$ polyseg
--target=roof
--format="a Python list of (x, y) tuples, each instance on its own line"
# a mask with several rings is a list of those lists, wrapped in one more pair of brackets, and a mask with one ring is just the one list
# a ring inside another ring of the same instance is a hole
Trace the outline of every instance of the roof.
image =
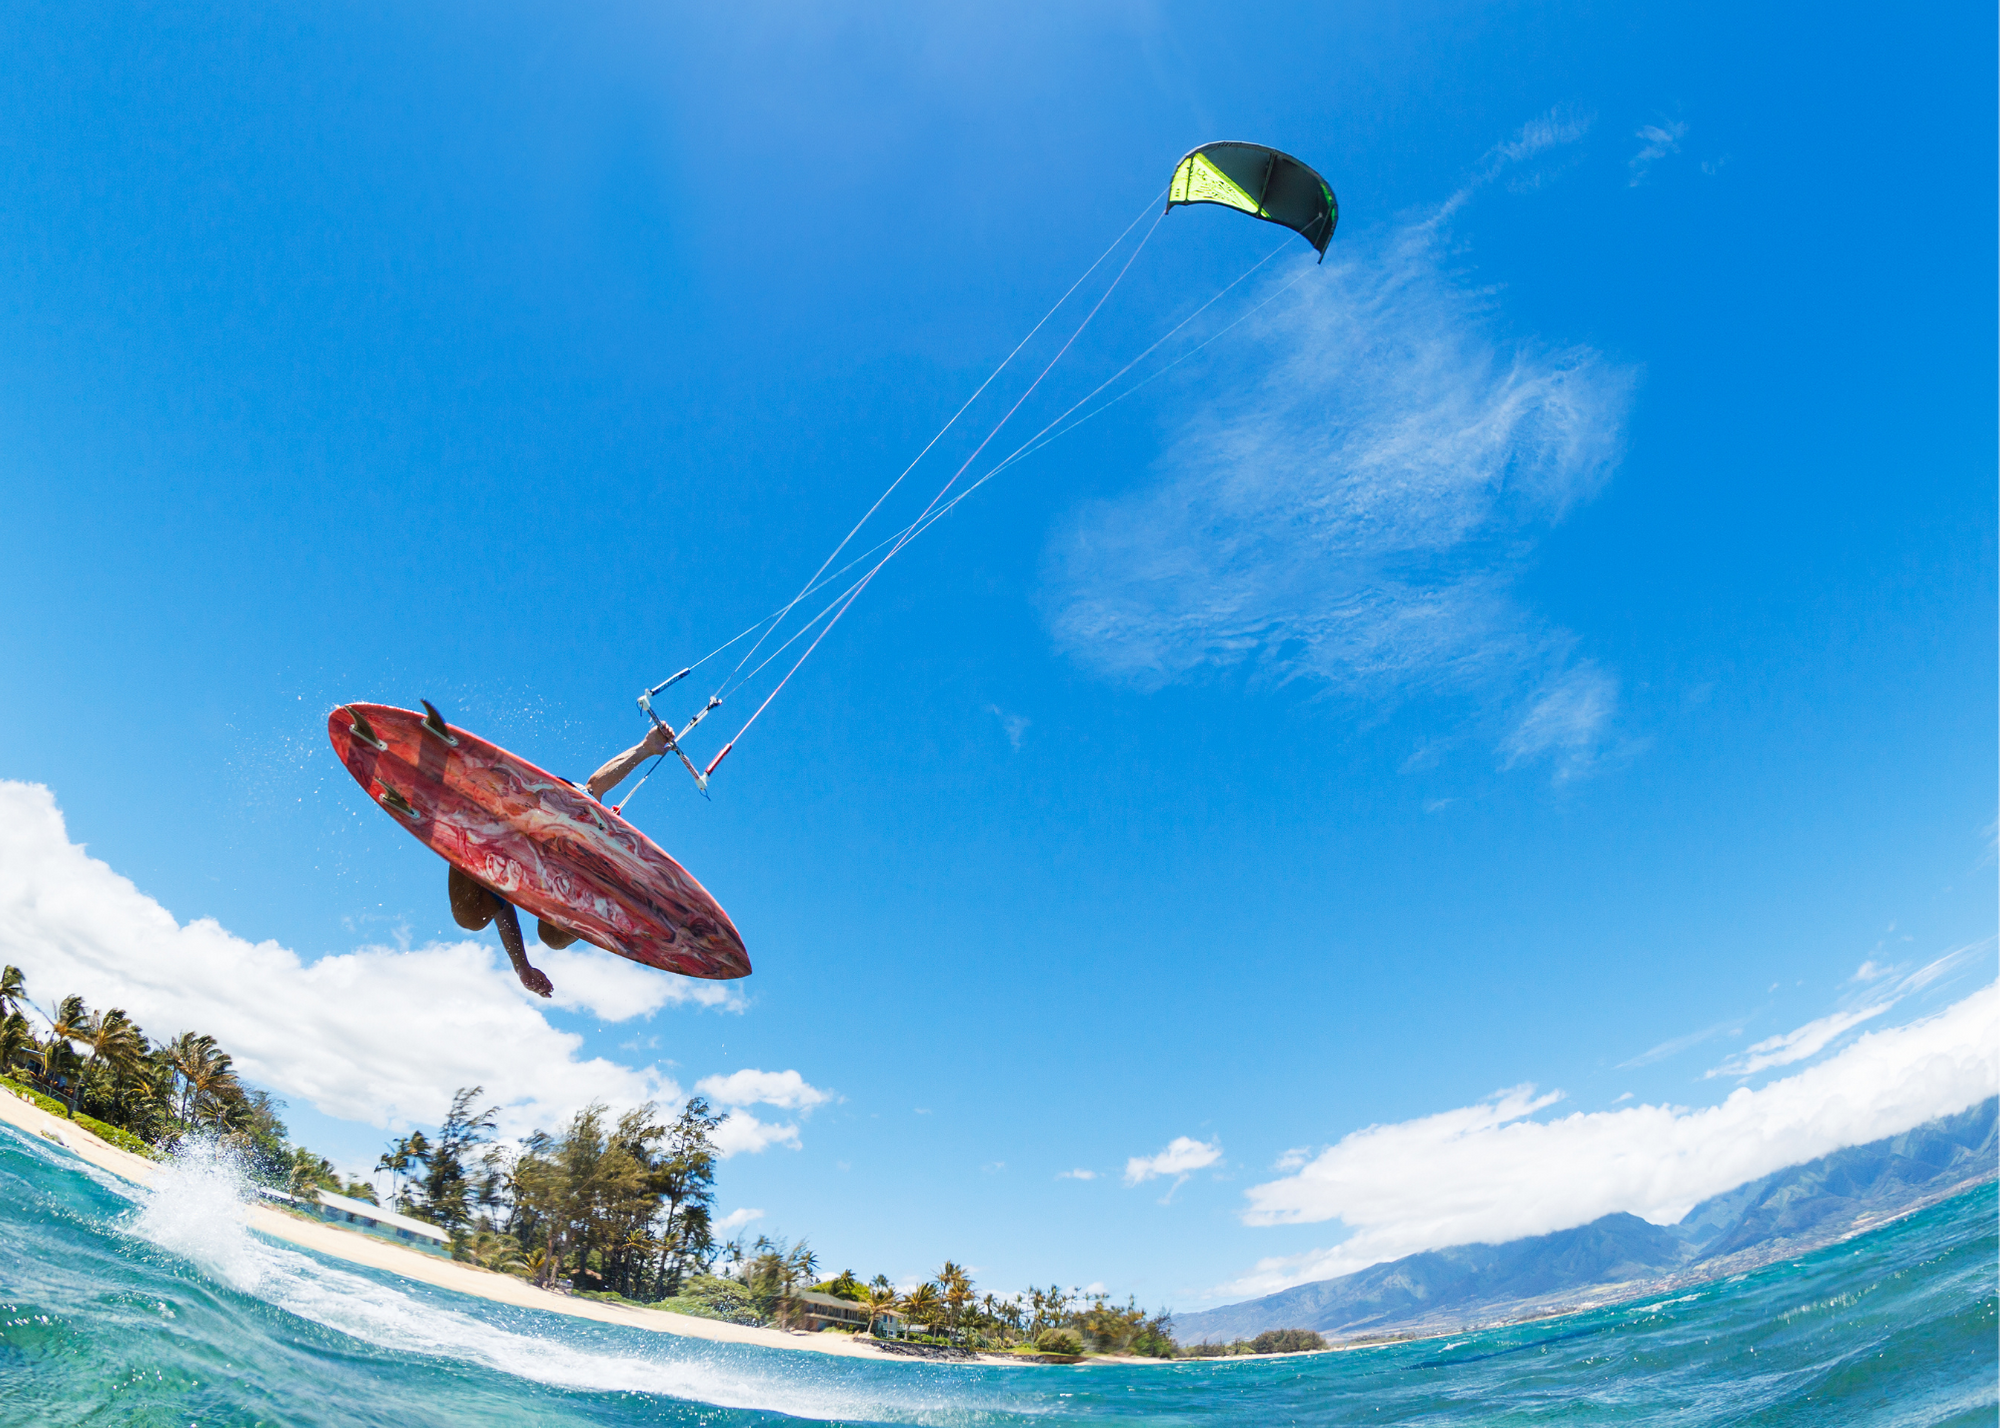
[(450, 1235), (439, 1226), (392, 1211), (371, 1203), (336, 1194), (322, 1189), (318, 1193), (319, 1203), (325, 1207), (372, 1220), (379, 1224), (442, 1243), (449, 1243)]
[[(792, 1296), (798, 1301), (825, 1307), (842, 1309), (865, 1316), (872, 1312), (867, 1304), (815, 1291), (803, 1291)], [(885, 1309), (878, 1317), (903, 1317), (894, 1311)]]

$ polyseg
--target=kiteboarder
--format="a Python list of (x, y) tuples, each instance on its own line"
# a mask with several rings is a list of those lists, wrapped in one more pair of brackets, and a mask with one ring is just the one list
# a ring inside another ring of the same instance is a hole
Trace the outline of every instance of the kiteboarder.
[[(448, 884), (451, 913), (459, 926), (469, 931), (481, 931), (490, 923), (495, 924), (513, 967), (524, 988), (547, 999), (554, 989), (548, 977), (528, 961), (523, 935), (514, 907), (492, 890), (451, 865)], [(657, 725), (642, 742), (606, 761), (584, 784), (591, 796), (600, 799), (647, 759), (667, 752), (668, 730)], [(577, 940), (575, 935), (538, 918), (538, 938), (545, 946), (560, 950)]]

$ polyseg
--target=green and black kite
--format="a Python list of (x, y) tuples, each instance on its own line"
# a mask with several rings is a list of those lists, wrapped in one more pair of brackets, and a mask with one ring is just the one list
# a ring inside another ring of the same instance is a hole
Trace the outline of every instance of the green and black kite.
[(1297, 231), (1324, 256), (1338, 220), (1338, 205), (1333, 192), (1319, 174), (1299, 160), (1267, 146), (1247, 142), (1223, 141), (1203, 145), (1186, 154), (1175, 169), (1167, 207), (1212, 202)]

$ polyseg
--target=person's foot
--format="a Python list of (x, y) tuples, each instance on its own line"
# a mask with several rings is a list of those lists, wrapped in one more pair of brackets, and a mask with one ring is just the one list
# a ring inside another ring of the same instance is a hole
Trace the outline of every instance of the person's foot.
[(553, 984), (543, 972), (524, 962), (516, 968), (521, 984), (531, 992), (544, 998), (552, 998)]

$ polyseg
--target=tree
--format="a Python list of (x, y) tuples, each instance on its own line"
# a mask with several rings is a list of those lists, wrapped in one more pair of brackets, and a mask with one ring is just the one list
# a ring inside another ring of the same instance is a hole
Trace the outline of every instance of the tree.
[(661, 1248), (658, 1277), (663, 1294), (676, 1294), (689, 1268), (713, 1262), (715, 1248), (710, 1228), (717, 1154), (712, 1135), (723, 1119), (703, 1097), (690, 1097), (672, 1126), (668, 1127), (659, 1160), (650, 1168), (649, 1188), (667, 1204), (659, 1239)]
[(317, 1192), (321, 1189), (329, 1189), (338, 1193), (341, 1185), (340, 1178), (329, 1161), (300, 1146), (292, 1150), (286, 1180), (286, 1191), (296, 1198), (317, 1204)]
[(210, 1035), (183, 1032), (165, 1047), (166, 1059), (178, 1084), (179, 1098), (176, 1117), (185, 1127), (221, 1127), (231, 1102), (242, 1097), (242, 1089), (234, 1073), (232, 1059)]
[(52, 1083), (61, 1068), (71, 1068), (80, 1059), (71, 1044), (73, 1039), (81, 1039), (87, 1022), (87, 1011), (81, 995), (72, 995), (58, 1002), (54, 1016), (50, 1018), (50, 1035), (43, 1047), (43, 1078)]
[(948, 1260), (942, 1267), (936, 1280), (944, 1310), (943, 1318), (948, 1331), (955, 1336), (961, 1333), (966, 1308), (973, 1298), (973, 1287), (969, 1276), (963, 1268), (954, 1262)]
[(20, 1015), (24, 1006), (31, 1006), (26, 996), (24, 975), (18, 967), (8, 964), (0, 972), (0, 1013)]
[(498, 1106), (475, 1112), (471, 1107), (483, 1093), (483, 1085), (460, 1089), (455, 1095), (436, 1141), (429, 1144), (421, 1186), (421, 1212), (423, 1217), (450, 1231), (464, 1230), (472, 1218), (467, 1192), (471, 1189), (465, 1162), (472, 1148), (488, 1139), (494, 1128)]
[(89, 1057), (70, 1085), (68, 1100), (69, 1111), (73, 1118), (86, 1079), (101, 1057), (116, 1075), (127, 1074), (143, 1060), (146, 1050), (144, 1034), (132, 1023), (124, 1010), (115, 1008), (105, 1012), (90, 1014), (70, 1036), (89, 1047)]
[(900, 1297), (882, 1276), (878, 1276), (879, 1283), (872, 1284), (864, 1289), (861, 1302), (868, 1312), (867, 1323), (864, 1332), (872, 1336), (877, 1322), (885, 1316), (894, 1312), (900, 1303)]
[(392, 1177), (391, 1200), (405, 1209), (409, 1208), (406, 1183), (414, 1178), (418, 1167), (427, 1167), (430, 1156), (430, 1144), (418, 1129), (407, 1136), (394, 1140), (388, 1149), (377, 1161), (376, 1171), (390, 1173)]
[(904, 1311), (913, 1322), (935, 1330), (945, 1314), (944, 1302), (936, 1284), (927, 1282), (919, 1286), (903, 1298)]
[[(12, 1067), (15, 1062), (37, 1051), (40, 1047), (25, 1017), (18, 1011), (11, 1011), (0, 1022), (0, 1075)], [(9, 972), (17, 970), (10, 967)]]

